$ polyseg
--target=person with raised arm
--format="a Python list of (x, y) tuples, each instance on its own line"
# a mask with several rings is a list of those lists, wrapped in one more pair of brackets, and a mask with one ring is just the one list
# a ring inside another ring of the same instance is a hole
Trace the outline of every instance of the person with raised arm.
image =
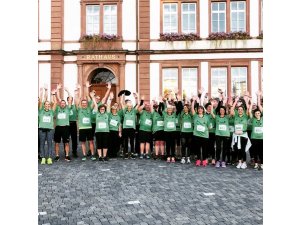
[[(251, 137), (252, 149), (254, 161), (254, 169), (263, 169), (263, 123), (262, 108), (260, 99), (261, 93), (259, 90), (256, 94), (257, 96), (257, 108), (253, 111), (253, 115), (252, 112), (252, 100), (249, 109), (249, 117), (251, 118), (252, 126)], [(259, 162), (258, 160), (259, 157)]]
[[(53, 97), (56, 95), (56, 90), (52, 90), (51, 93), (51, 103), (44, 98), (40, 103), (39, 108), (39, 132), (40, 146), (41, 156), (42, 158), (41, 163), (42, 165), (47, 163), (47, 164), (51, 165), (52, 163), (53, 151), (53, 146), (54, 124), (54, 112), (56, 108), (57, 103), (56, 98)], [(45, 148), (45, 143), (47, 140), (47, 151)], [(46, 94), (46, 90), (45, 88), (45, 92)], [(52, 103), (52, 108), (51, 106)]]
[[(107, 111), (109, 112), (109, 131), (110, 129), (109, 137), (109, 141), (108, 156), (113, 157), (117, 157), (117, 153), (119, 152), (120, 148), (120, 142), (122, 135), (122, 128), (121, 117), (119, 113), (118, 106), (118, 104), (113, 104), (113, 106), (111, 108), (109, 104), (107, 107)], [(112, 102), (111, 101), (114, 99), (114, 95), (111, 91), (109, 97), (108, 101)]]
[(91, 151), (92, 156), (91, 158), (93, 161), (97, 159), (94, 155), (94, 135), (92, 131), (91, 118), (92, 110), (90, 106), (88, 106), (88, 101), (85, 97), (84, 99), (76, 98), (75, 100), (76, 106), (78, 113), (78, 120), (79, 136), (79, 140), (81, 143), (83, 158), (82, 156), (82, 161), (86, 161), (87, 152), (86, 151), (86, 141), (90, 142), (89, 143), (89, 147)]
[(239, 105), (236, 113), (234, 109), (237, 104), (239, 100), (239, 97), (236, 97), (233, 105), (230, 112), (230, 116), (235, 118), (234, 119), (234, 132), (233, 134), (231, 146), (232, 146), (234, 151), (236, 151), (238, 159), (238, 164), (236, 167), (239, 169), (245, 169), (247, 168), (246, 157), (246, 151), (248, 151), (251, 144), (247, 132), (247, 126), (248, 116), (249, 114), (247, 110), (245, 114), (243, 104)]
[(55, 146), (55, 161), (58, 161), (60, 157), (59, 154), (59, 145), (62, 139), (64, 145), (65, 155), (65, 159), (66, 161), (70, 161), (71, 159), (69, 155), (69, 111), (71, 107), (71, 102), (68, 102), (68, 106), (66, 105), (66, 101), (61, 99), (60, 94), (60, 90), (62, 86), (63, 85), (59, 84), (57, 85), (57, 89), (56, 98), (58, 99), (59, 103), (60, 104), (56, 106), (55, 112), (56, 120), (56, 124), (54, 136)]
[(145, 159), (150, 159), (149, 151), (150, 149), (150, 144), (152, 141), (152, 114), (152, 104), (151, 106), (149, 102), (144, 102), (144, 96), (141, 96), (141, 104), (143, 104), (138, 107), (138, 111), (140, 115), (140, 124), (139, 133), (140, 153), (140, 159), (147, 158)]
[[(209, 130), (209, 119), (205, 114), (205, 110), (202, 104), (203, 102), (201, 98), (200, 103), (197, 109), (197, 114), (195, 111), (194, 105), (198, 97), (194, 96), (193, 97), (193, 98), (191, 110), (193, 117), (193, 123), (194, 125), (193, 134), (196, 156), (197, 154), (196, 166), (201, 166), (201, 162), (204, 167), (208, 165), (207, 158), (208, 157), (207, 150), (208, 146)], [(202, 150), (202, 163), (201, 160), (201, 148)]]
[[(123, 107), (123, 120), (122, 127), (123, 145), (124, 150), (123, 154), (123, 158), (126, 159), (130, 158), (134, 159), (136, 158), (135, 153), (135, 144), (134, 146), (136, 123), (136, 119), (137, 109), (136, 109), (138, 101), (136, 101), (136, 105), (134, 108), (131, 100), (126, 100), (126, 104), (122, 103)], [(130, 147), (131, 151), (129, 155), (128, 152), (128, 140), (129, 138)], [(133, 93), (135, 99), (138, 95), (135, 93)]]
[(164, 139), (164, 120), (163, 115), (164, 105), (163, 101), (162, 96), (159, 97), (159, 101), (158, 105), (156, 102), (153, 106), (152, 121), (152, 132), (154, 140), (155, 150), (155, 154), (154, 159), (156, 160), (159, 156), (162, 160), (164, 157), (165, 142)]

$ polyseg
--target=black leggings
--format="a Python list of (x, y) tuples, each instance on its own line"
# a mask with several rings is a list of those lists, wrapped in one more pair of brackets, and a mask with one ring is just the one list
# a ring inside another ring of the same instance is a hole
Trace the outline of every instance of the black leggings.
[(78, 146), (77, 137), (77, 125), (76, 121), (70, 121), (70, 126), (69, 130), (72, 142), (72, 152), (75, 153), (77, 152), (77, 144)]
[(120, 142), (119, 131), (110, 131), (109, 136), (109, 147), (108, 156), (111, 157), (117, 157), (117, 154), (120, 148)]
[(219, 161), (220, 161), (220, 156), (222, 151), (222, 162), (223, 160), (224, 162), (227, 155), (227, 160), (230, 160), (230, 137), (220, 136), (216, 136), (216, 160)]
[(256, 164), (258, 161), (258, 157), (259, 159), (261, 164), (263, 164), (263, 139), (251, 139), (252, 147), (253, 157)]
[(166, 151), (167, 157), (175, 157), (175, 145), (176, 131), (165, 131), (164, 133), (165, 137), (166, 147)]
[(181, 151), (182, 153), (182, 157), (190, 157), (190, 153), (192, 138), (192, 132), (187, 133), (185, 132), (181, 132), (181, 143), (182, 147)]
[(246, 154), (245, 150), (247, 143), (248, 139), (244, 137), (240, 137), (241, 141), (241, 147), (242, 148), (238, 149), (238, 143), (235, 143), (234, 146), (234, 150), (237, 154), (238, 160), (241, 160), (246, 161)]
[(209, 133), (209, 137), (207, 145), (207, 152), (208, 156), (209, 156), (213, 159), (215, 159), (215, 133)]
[(135, 153), (135, 147), (134, 142), (135, 134), (135, 130), (132, 128), (124, 128), (122, 133), (124, 142), (124, 154), (127, 154), (128, 152), (128, 137), (130, 140), (130, 145), (131, 153)]
[(208, 156), (207, 152), (208, 142), (208, 138), (198, 137), (199, 136), (194, 136), (193, 135), (194, 139), (195, 152), (197, 156), (197, 159), (201, 159), (201, 147), (202, 149), (202, 160), (206, 160)]

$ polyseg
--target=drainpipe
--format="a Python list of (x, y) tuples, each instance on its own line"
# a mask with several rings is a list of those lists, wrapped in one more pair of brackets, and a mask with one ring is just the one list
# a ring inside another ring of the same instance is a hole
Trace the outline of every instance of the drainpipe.
[(136, 0), (136, 92), (139, 92), (139, 84), (138, 86), (139, 82), (139, 74), (138, 76), (139, 61), (138, 52), (137, 52), (139, 48), (139, 42), (138, 44), (139, 38), (139, 9), (139, 0)]

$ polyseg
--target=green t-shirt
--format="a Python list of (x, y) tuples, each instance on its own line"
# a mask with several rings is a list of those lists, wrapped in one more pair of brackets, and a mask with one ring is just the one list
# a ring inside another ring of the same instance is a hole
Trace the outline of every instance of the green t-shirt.
[(143, 131), (151, 132), (152, 130), (152, 113), (150, 112), (148, 112), (144, 110), (143, 109), (140, 113), (140, 127), (139, 129)]
[(181, 117), (180, 119), (180, 114), (179, 114), (177, 115), (176, 116), (176, 131), (180, 131), (181, 129), (180, 125), (181, 121), (180, 122)]
[(219, 136), (223, 136), (228, 137), (230, 136), (229, 125), (229, 118), (226, 114), (224, 117), (220, 117), (220, 115), (217, 115), (215, 121), (216, 119), (216, 130), (215, 134)]
[(54, 111), (52, 110), (44, 111), (46, 110), (43, 109), (39, 110), (39, 128), (50, 129), (54, 129), (54, 120), (53, 122), (54, 115)]
[(97, 112), (96, 115), (96, 125), (95, 132), (109, 132), (109, 114), (107, 112), (103, 113)]
[(176, 115), (177, 114), (173, 113), (170, 115), (169, 115), (165, 112), (163, 112), (164, 124), (164, 131), (168, 132), (172, 131), (176, 131)]
[(181, 132), (188, 133), (193, 132), (193, 116), (189, 113), (185, 114), (187, 113), (181, 112), (181, 118), (180, 120), (181, 124), (180, 122), (181, 128)]
[(201, 118), (198, 114), (194, 114), (193, 118), (194, 126), (193, 135), (200, 137), (207, 138), (209, 137), (209, 133), (208, 128), (209, 122), (210, 122), (208, 117), (209, 116), (205, 115), (202, 117)]
[(124, 116), (123, 123), (123, 128), (131, 128), (136, 129), (136, 116), (137, 110), (133, 108), (131, 108), (133, 109), (129, 112), (126, 107), (123, 111), (123, 118)]
[(246, 114), (244, 114), (240, 117), (239, 115), (235, 115), (234, 118), (234, 127), (235, 131), (241, 131), (245, 132), (247, 131), (247, 127), (248, 117)]
[(252, 119), (252, 127), (251, 138), (254, 139), (263, 139), (263, 117), (260, 118), (260, 120), (257, 120), (254, 116)]
[(73, 104), (69, 110), (69, 121), (77, 121), (77, 110), (75, 105)]
[(109, 115), (109, 130), (112, 131), (119, 131), (119, 127), (121, 123), (121, 118), (118, 112), (116, 115), (113, 115), (111, 112)]
[(56, 126), (69, 126), (69, 107), (67, 106), (64, 108), (59, 107), (61, 106), (56, 106), (56, 112), (55, 110), (56, 120)]
[(234, 117), (229, 117), (228, 119), (229, 125), (229, 129), (231, 136), (234, 132)]
[(161, 116), (158, 112), (154, 111), (152, 115), (152, 123), (153, 121), (152, 125), (153, 123), (152, 128), (152, 132), (155, 133), (157, 131), (164, 130), (164, 121), (163, 116)]
[(91, 119), (92, 111), (90, 107), (88, 107), (84, 109), (82, 108), (78, 108), (78, 125), (79, 129), (88, 129), (92, 128), (91, 121)]
[(216, 123), (215, 119), (213, 118), (211, 114), (206, 113), (205, 115), (206, 115), (209, 120), (208, 129), (209, 127), (209, 133), (215, 133)]
[[(92, 105), (93, 101), (91, 99), (88, 103), (88, 104), (92, 111), (91, 119), (91, 123), (96, 123), (96, 115), (98, 111), (98, 109), (96, 113), (95, 111), (94, 111), (92, 107)], [(100, 105), (102, 105), (101, 101), (97, 103), (97, 104), (97, 110)]]

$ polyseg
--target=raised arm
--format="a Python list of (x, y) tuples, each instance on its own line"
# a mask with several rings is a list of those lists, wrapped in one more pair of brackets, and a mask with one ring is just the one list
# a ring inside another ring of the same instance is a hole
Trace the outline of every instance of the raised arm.
[(57, 89), (53, 89), (51, 92), (51, 103), (53, 103), (52, 106), (52, 110), (55, 111), (57, 104), (57, 100), (55, 96), (56, 96), (56, 93)]
[(78, 89), (77, 88), (74, 92), (74, 101), (76, 108), (78, 108), (80, 103), (80, 98)]
[(232, 107), (230, 111), (230, 116), (235, 116), (235, 110), (234, 112), (237, 103), (239, 99), (238, 95), (235, 99), (235, 100)]
[(84, 95), (86, 92), (86, 97), (88, 101), (91, 100), (89, 94), (89, 87), (93, 86), (88, 82), (90, 81), (87, 81), (85, 85), (85, 90)]
[(111, 110), (111, 103), (114, 97), (114, 96), (113, 92), (110, 92), (107, 102), (107, 112), (110, 112)]
[(144, 101), (144, 94), (143, 96), (142, 94), (140, 103), (137, 108), (137, 109), (140, 114), (145, 106)]
[(48, 88), (46, 84), (44, 86), (44, 91), (45, 89), (44, 93), (44, 97), (42, 101), (44, 102), (48, 100)]
[(95, 112), (99, 111), (98, 110), (98, 109), (95, 97), (95, 92), (91, 91), (93, 92), (90, 92), (90, 96), (93, 102), (93, 107), (92, 107)]
[(61, 102), (60, 90), (62, 87), (62, 85), (61, 84), (57, 84), (56, 93), (56, 95), (58, 102)]
[(256, 92), (257, 96), (257, 103), (258, 109), (262, 112), (263, 112), (263, 108), (261, 104), (261, 99), (262, 93), (263, 92), (260, 91)]
[(249, 108), (247, 112), (247, 116), (248, 114), (251, 119), (253, 117), (252, 110), (253, 106), (253, 102), (251, 99), (250, 102)]
[(41, 109), (42, 108), (42, 104), (43, 100), (42, 102), (43, 98), (43, 88), (40, 88), (39, 91), (39, 98), (38, 105), (38, 109)]
[(139, 98), (139, 94), (137, 93), (133, 93), (133, 95), (135, 99), (135, 104), (134, 108), (137, 109), (138, 109)]
[(107, 83), (107, 90), (105, 94), (105, 95), (102, 100), (101, 99), (102, 104), (106, 104), (105, 103), (107, 100), (110, 93), (111, 87), (111, 83)]
[(197, 96), (193, 96), (192, 99), (191, 112), (193, 116), (195, 113), (195, 108), (194, 110), (195, 103), (197, 99)]

